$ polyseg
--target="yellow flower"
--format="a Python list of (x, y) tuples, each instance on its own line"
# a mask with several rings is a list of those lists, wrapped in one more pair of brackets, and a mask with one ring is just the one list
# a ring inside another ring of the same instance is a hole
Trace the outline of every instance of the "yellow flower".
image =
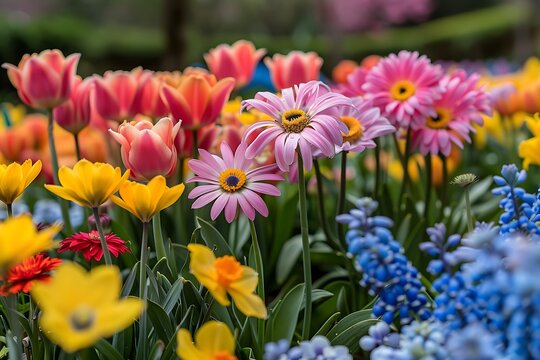
[(518, 152), (520, 157), (523, 158), (523, 167), (528, 170), (529, 164), (540, 165), (540, 117), (538, 113), (536, 113), (533, 118), (529, 117), (526, 119), (527, 125), (533, 136), (532, 138), (522, 141), (519, 145)]
[(43, 165), (40, 160), (33, 164), (31, 160), (27, 160), (22, 164), (16, 163), (12, 163), (9, 165), (0, 164), (0, 200), (6, 204), (12, 204), (16, 198), (20, 196), (23, 192), (39, 174)]
[(111, 266), (101, 266), (94, 268), (89, 274), (80, 266), (74, 263), (65, 263), (56, 270), (49, 282), (35, 284), (31, 292), (33, 297), (42, 311), (40, 323), (44, 333), (54, 342), (67, 352), (72, 352), (89, 347), (101, 338), (110, 336), (124, 329), (133, 323), (140, 315), (144, 308), (144, 302), (137, 298), (119, 299), (121, 288), (121, 276), (118, 268)]
[(169, 188), (166, 184), (166, 179), (162, 176), (155, 176), (147, 185), (131, 181), (124, 182), (120, 187), (119, 191), (120, 197), (114, 195), (110, 198), (114, 203), (130, 212), (137, 217), (143, 222), (149, 222), (155, 214), (168, 207), (177, 201), (182, 194), (185, 187), (183, 183)]
[(202, 325), (195, 335), (195, 345), (189, 331), (181, 328), (177, 334), (177, 348), (176, 353), (181, 360), (237, 360), (234, 354), (235, 344), (234, 336), (228, 327), (224, 323), (216, 321), (210, 321)]
[(11, 266), (19, 263), (29, 257), (41, 252), (53, 248), (55, 244), (52, 239), (56, 233), (60, 230), (60, 226), (53, 226), (38, 232), (29, 215), (22, 216), (11, 218), (0, 224), (0, 273), (4, 272)]
[(105, 163), (93, 163), (84, 159), (76, 163), (73, 169), (62, 166), (58, 173), (61, 186), (53, 185), (44, 185), (48, 190), (60, 197), (74, 202), (82, 206), (93, 208), (101, 205), (107, 201), (113, 194), (117, 192), (122, 183), (129, 177), (129, 171), (128, 169), (122, 177), (120, 168), (114, 168), (110, 165)]
[(216, 258), (214, 254), (208, 247), (198, 244), (189, 244), (188, 249), (191, 255), (190, 264), (190, 271), (204, 287), (205, 286), (215, 299), (221, 304), (225, 306), (231, 305), (227, 297), (227, 293), (231, 296), (239, 310), (247, 316), (251, 316), (263, 319), (268, 315), (263, 300), (254, 293), (256, 287), (258, 282), (258, 274), (251, 268), (246, 266), (242, 266), (234, 257), (229, 255)]

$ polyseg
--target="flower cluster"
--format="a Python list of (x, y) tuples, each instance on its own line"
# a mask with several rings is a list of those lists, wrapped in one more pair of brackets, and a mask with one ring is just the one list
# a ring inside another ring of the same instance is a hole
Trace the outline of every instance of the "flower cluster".
[(264, 360), (317, 360), (321, 359), (330, 360), (352, 360), (353, 358), (349, 352), (348, 348), (344, 346), (332, 346), (328, 340), (328, 339), (323, 336), (316, 336), (309, 341), (302, 341), (298, 346), (290, 347), (288, 341), (282, 340), (275, 343), (267, 343), (265, 346)]
[(427, 304), (427, 298), (424, 293), (425, 289), (421, 283), (419, 272), (406, 257), (402, 247), (394, 238), (389, 229), (392, 225), (391, 219), (380, 216), (372, 216), (378, 205), (374, 200), (364, 198), (357, 202), (357, 207), (348, 214), (337, 216), (337, 222), (348, 223), (350, 229), (347, 233), (346, 238), (348, 245), (348, 250), (355, 258), (355, 263), (362, 276), (360, 283), (363, 287), (368, 287), (370, 294), (378, 297), (373, 307), (373, 315), (382, 317), (386, 323), (392, 323), (397, 312), (401, 323), (409, 323), (414, 315), (426, 320), (431, 314)]

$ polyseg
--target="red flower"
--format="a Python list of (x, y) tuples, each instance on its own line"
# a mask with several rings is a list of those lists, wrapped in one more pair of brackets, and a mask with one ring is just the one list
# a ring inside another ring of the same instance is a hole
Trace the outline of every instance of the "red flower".
[(50, 277), (50, 272), (61, 264), (62, 260), (48, 257), (43, 254), (38, 254), (25, 260), (21, 263), (11, 268), (8, 272), (6, 278), (7, 279), (0, 288), (0, 295), (6, 295), (9, 293), (16, 294), (21, 291), (25, 293), (29, 293), (35, 281), (48, 281)]
[[(98, 231), (94, 230), (89, 233), (80, 232), (69, 237), (61, 241), (61, 245), (57, 252), (71, 251), (82, 254), (87, 261), (90, 261), (92, 258), (97, 261), (100, 261), (103, 255), (103, 251), (101, 245)], [(113, 233), (105, 235), (106, 242), (109, 250), (113, 256), (118, 257), (121, 253), (129, 252), (129, 248), (125, 245), (125, 241)]]

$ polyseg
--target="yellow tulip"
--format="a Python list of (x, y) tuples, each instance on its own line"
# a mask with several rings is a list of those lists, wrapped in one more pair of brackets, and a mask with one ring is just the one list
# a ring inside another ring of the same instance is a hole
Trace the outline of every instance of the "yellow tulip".
[(31, 160), (27, 160), (22, 164), (16, 163), (12, 163), (8, 165), (0, 164), (0, 200), (6, 204), (12, 204), (16, 198), (20, 196), (24, 191), (40, 173), (43, 164), (39, 160), (33, 164)]
[(58, 173), (61, 186), (53, 185), (44, 185), (48, 190), (60, 197), (74, 202), (82, 206), (93, 208), (98, 207), (107, 201), (119, 188), (129, 176), (129, 169), (122, 176), (120, 168), (114, 168), (110, 164), (102, 163), (93, 163), (84, 159), (76, 163), (72, 169), (62, 166)]
[(34, 285), (31, 293), (41, 310), (40, 325), (45, 335), (67, 352), (71, 353), (91, 346), (101, 338), (108, 337), (130, 326), (140, 315), (144, 308), (144, 302), (137, 298), (119, 299), (121, 288), (121, 276), (117, 267), (111, 266), (100, 266), (95, 268), (89, 273), (79, 265), (72, 263), (64, 263), (56, 270), (49, 282), (42, 282)]
[(182, 360), (236, 360), (237, 358), (234, 354), (235, 346), (235, 342), (233, 334), (226, 324), (216, 321), (210, 321), (201, 326), (195, 335), (195, 345), (189, 331), (181, 328), (177, 334), (177, 355)]
[(120, 187), (119, 191), (120, 197), (114, 195), (110, 198), (114, 203), (130, 212), (143, 222), (149, 222), (152, 217), (164, 209), (170, 206), (177, 201), (182, 194), (185, 187), (183, 183), (169, 188), (166, 184), (166, 179), (162, 176), (156, 176), (150, 180), (149, 184), (143, 184), (131, 181), (124, 182)]
[(38, 232), (30, 216), (25, 215), (19, 217), (11, 218), (0, 224), (0, 274), (5, 273), (10, 266), (20, 263), (27, 258), (39, 253), (53, 248), (55, 244), (52, 239), (56, 233), (60, 230), (60, 226), (52, 226), (43, 230)]
[(234, 301), (236, 306), (243, 314), (263, 319), (267, 317), (267, 311), (263, 300), (254, 293), (256, 287), (258, 282), (258, 274), (251, 268), (246, 266), (242, 266), (234, 257), (229, 255), (216, 258), (213, 252), (208, 247), (198, 244), (189, 244), (188, 249), (191, 255), (190, 264), (190, 271), (203, 286), (205, 286), (215, 299), (221, 304), (225, 306), (231, 305), (226, 293), (228, 293)]

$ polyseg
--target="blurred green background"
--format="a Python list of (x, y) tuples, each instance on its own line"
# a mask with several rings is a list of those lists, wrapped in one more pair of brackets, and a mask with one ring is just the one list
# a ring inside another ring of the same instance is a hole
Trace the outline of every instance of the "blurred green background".
[[(257, 47), (266, 47), (270, 54), (277, 52), (285, 53), (293, 49), (317, 51), (325, 60), (323, 71), (327, 73), (341, 58), (359, 59), (370, 54), (384, 54), (401, 49), (419, 50), (435, 59), (459, 60), (502, 57), (518, 62), (536, 53), (539, 48), (538, 18), (540, 5), (539, 0), (343, 0), (39, 0), (1, 0), (0, 5), (0, 62), (17, 63), (24, 53), (38, 52), (48, 48), (59, 48), (66, 54), (77, 52), (83, 53), (78, 73), (85, 75), (103, 72), (108, 69), (130, 69), (139, 65), (154, 70), (174, 70), (202, 61), (202, 54), (217, 44), (244, 38), (254, 41)], [(0, 94), (11, 90), (6, 75), (0, 75)]]

